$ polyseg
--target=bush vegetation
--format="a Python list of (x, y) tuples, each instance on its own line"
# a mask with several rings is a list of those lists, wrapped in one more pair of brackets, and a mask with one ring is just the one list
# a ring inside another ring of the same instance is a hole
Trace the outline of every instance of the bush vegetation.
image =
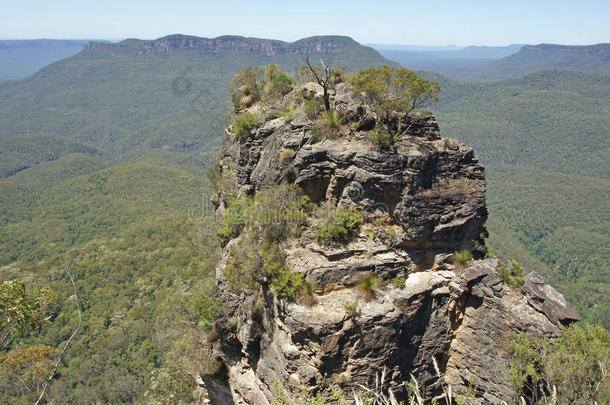
[(557, 403), (576, 404), (607, 403), (610, 399), (610, 382), (607, 377), (607, 371), (610, 366), (610, 332), (602, 326), (585, 323), (571, 325), (562, 332), (562, 336), (553, 343), (521, 334), (509, 335), (507, 349), (510, 356), (509, 376), (517, 397), (524, 397), (528, 403), (537, 403), (551, 397), (556, 389)]
[(250, 210), (253, 205), (252, 199), (247, 197), (234, 197), (227, 201), (227, 205), (221, 221), (217, 229), (217, 233), (220, 238), (223, 245), (227, 243), (231, 239), (239, 235), (241, 231), (246, 224), (251, 211)]
[(291, 91), (293, 87), (294, 81), (290, 75), (280, 69), (277, 64), (270, 64), (263, 67), (255, 68), (248, 68), (234, 76), (228, 88), (234, 106), (236, 110), (249, 106), (261, 100), (266, 102), (283, 96)]
[(305, 100), (304, 105), (304, 110), (306, 117), (312, 120), (316, 120), (324, 110), (324, 106), (323, 101), (320, 97), (315, 97), (315, 96)]
[(236, 138), (240, 141), (245, 141), (251, 134), (252, 130), (260, 126), (260, 121), (256, 115), (252, 113), (246, 112), (239, 114), (235, 115), (232, 119), (232, 123), (234, 127), (234, 133)]
[(398, 141), (398, 137), (395, 135), (386, 131), (383, 127), (377, 126), (374, 130), (370, 132), (368, 138), (380, 151), (384, 151), (393, 150), (397, 141)]
[(524, 270), (520, 263), (515, 260), (510, 258), (508, 263), (500, 263), (498, 273), (502, 281), (509, 286), (514, 289), (521, 289), (525, 283), (525, 279)]
[(317, 238), (318, 242), (327, 245), (334, 243), (341, 243), (346, 242), (353, 233), (360, 226), (361, 220), (359, 215), (357, 212), (344, 208), (331, 211), (324, 220), (318, 225), (317, 234)]
[(312, 123), (309, 127), (309, 131), (310, 139), (309, 141), (312, 145), (321, 141), (325, 138), (325, 135), (323, 130), (320, 124), (316, 123)]
[(440, 88), (438, 83), (426, 79), (403, 67), (399, 68), (385, 66), (381, 68), (372, 68), (356, 72), (349, 81), (354, 87), (354, 93), (362, 94), (367, 102), (372, 105), (387, 133), (397, 137), (409, 128), (401, 128), (400, 123), (394, 124), (391, 116), (396, 110), (408, 115), (413, 111), (427, 106), (439, 100)]
[(305, 305), (310, 306), (314, 305), (316, 301), (315, 296), (315, 285), (307, 281), (303, 281), (303, 283), (299, 293), (299, 302)]
[(406, 280), (404, 277), (400, 277), (400, 276), (392, 279), (392, 284), (397, 287), (400, 288), (404, 288), (406, 284)]
[[(289, 301), (295, 301), (305, 286), (302, 274), (291, 274), (285, 263), (285, 258), (279, 244), (288, 237), (298, 235), (306, 219), (305, 210), (311, 209), (309, 200), (296, 186), (274, 186), (257, 194), (254, 199), (243, 197), (231, 203), (220, 221), (219, 234), (224, 242), (239, 236), (240, 238), (231, 245), (223, 274), (232, 290), (237, 293), (246, 292), (258, 292), (260, 284), (270, 284), (280, 297)], [(236, 207), (233, 212), (230, 207)]]
[(327, 136), (332, 137), (337, 135), (343, 122), (343, 118), (341, 116), (336, 110), (331, 109), (326, 111), (325, 116), (325, 132)]

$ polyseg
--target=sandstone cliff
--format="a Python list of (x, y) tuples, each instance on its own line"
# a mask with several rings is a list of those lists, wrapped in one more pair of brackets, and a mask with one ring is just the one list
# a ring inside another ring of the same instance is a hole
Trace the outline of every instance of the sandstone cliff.
[(187, 35), (176, 34), (153, 40), (146, 40), (128, 39), (118, 43), (100, 42), (91, 42), (86, 45), (86, 49), (116, 53), (124, 53), (140, 55), (149, 55), (154, 54), (165, 55), (181, 51), (187, 51), (214, 54), (232, 52), (244, 52), (267, 56), (287, 55), (292, 54), (296, 55), (317, 54), (338, 55), (352, 48), (356, 48), (362, 53), (360, 57), (379, 57), (378, 52), (369, 47), (364, 47), (349, 37), (339, 36), (322, 36), (306, 38), (290, 43), (281, 41), (237, 36), (223, 36), (215, 38), (205, 38)]
[[(204, 378), (213, 403), (273, 404), (276, 386), (281, 386), (289, 403), (300, 404), (303, 393), (318, 391), (330, 398), (332, 387), (339, 387), (349, 393), (359, 385), (370, 385), (384, 368), (389, 382), (400, 401), (408, 395), (406, 383), (414, 375), (428, 400), (441, 392), (441, 385), (450, 385), (457, 396), (475, 380), (479, 391), (472, 403), (500, 403), (511, 399), (510, 385), (506, 375), (507, 357), (503, 348), (509, 332), (527, 331), (533, 335), (556, 337), (563, 326), (578, 317), (561, 296), (537, 274), (529, 275), (522, 293), (503, 284), (498, 275), (498, 259), (482, 259), (482, 236), (486, 219), (484, 171), (471, 148), (442, 139), (435, 118), (427, 114), (395, 115), (396, 124), (409, 130), (392, 151), (380, 152), (366, 137), (378, 119), (370, 107), (355, 97), (348, 85), (339, 83), (332, 98), (332, 107), (345, 118), (339, 131), (317, 143), (312, 122), (299, 112), (289, 119), (276, 118), (298, 92), (320, 93), (317, 86), (305, 85), (264, 110), (257, 104), (248, 110), (263, 117), (260, 127), (238, 141), (233, 126), (228, 128), (220, 164), (223, 181), (216, 201), (222, 213), (231, 193), (254, 195), (276, 184), (297, 184), (313, 203), (353, 209), (361, 215), (364, 226), (347, 243), (322, 245), (306, 230), (279, 243), (290, 273), (302, 273), (305, 280), (315, 286), (314, 305), (284, 300), (263, 281), (257, 294), (236, 292), (228, 287), (224, 275), (230, 250), (242, 235), (228, 242), (216, 271), (219, 291), (228, 304), (222, 318), (215, 323), (219, 341), (214, 346), (222, 365), (216, 375)], [(382, 281), (371, 298), (360, 301), (356, 283), (363, 275), (372, 273)], [(477, 258), (461, 268), (449, 260), (454, 250), (472, 250)], [(381, 223), (392, 232), (390, 238), (379, 238), (366, 227)], [(432, 360), (436, 360), (443, 377), (439, 379)]]

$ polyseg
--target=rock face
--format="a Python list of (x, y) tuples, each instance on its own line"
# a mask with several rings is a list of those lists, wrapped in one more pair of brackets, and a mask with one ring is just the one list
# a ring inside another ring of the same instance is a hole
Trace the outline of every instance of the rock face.
[[(366, 138), (368, 132), (350, 129), (350, 134), (311, 145), (311, 131), (306, 122), (295, 120), (289, 123), (281, 118), (267, 120), (258, 131), (257, 136), (242, 142), (226, 142), (222, 160), (223, 170), (234, 170), (239, 188), (255, 192), (275, 184), (292, 183), (299, 185), (314, 202), (328, 201), (334, 205), (353, 207), (368, 213), (383, 211), (401, 225), (404, 233), (401, 243), (406, 246), (425, 246), (429, 249), (440, 248), (452, 250), (471, 247), (481, 233), (486, 219), (484, 170), (471, 149), (463, 145), (446, 147), (440, 138), (438, 126), (433, 116), (403, 119), (402, 127), (409, 127), (409, 136), (397, 145), (395, 151), (382, 153), (374, 149)], [(355, 100), (347, 85), (340, 84), (333, 105), (354, 126), (374, 127), (376, 117), (369, 107)], [(296, 150), (296, 156), (290, 165), (279, 165), (279, 154), (284, 149)]]
[[(301, 404), (303, 392), (320, 392), (328, 398), (336, 385), (349, 392), (360, 384), (369, 386), (383, 369), (399, 401), (407, 398), (406, 384), (414, 374), (426, 398), (433, 398), (448, 383), (456, 394), (463, 393), (470, 382), (476, 381), (480, 393), (473, 403), (485, 404), (511, 400), (510, 384), (506, 377), (507, 357), (503, 349), (508, 333), (522, 331), (551, 338), (558, 336), (561, 326), (577, 318), (563, 298), (537, 275), (529, 277), (524, 292), (512, 290), (499, 280), (497, 259), (476, 260), (461, 269), (447, 262), (452, 252), (459, 249), (477, 249), (486, 218), (484, 172), (471, 148), (442, 140), (434, 117), (395, 115), (395, 125), (409, 130), (392, 151), (379, 152), (366, 137), (378, 119), (372, 110), (351, 93), (349, 86), (340, 84), (333, 95), (333, 106), (345, 119), (340, 131), (315, 144), (311, 122), (298, 116), (290, 122), (268, 114), (256, 133), (238, 142), (229, 126), (220, 164), (225, 188), (220, 189), (217, 202), (222, 211), (231, 181), (238, 193), (252, 195), (275, 184), (296, 184), (315, 202), (357, 210), (365, 221), (381, 217), (397, 230), (394, 240), (381, 240), (363, 231), (343, 245), (321, 246), (306, 235), (281, 242), (281, 248), (291, 273), (300, 273), (317, 288), (313, 306), (282, 300), (268, 285), (262, 284), (260, 294), (236, 294), (227, 288), (222, 275), (232, 242), (227, 246), (217, 269), (218, 289), (227, 302), (227, 309), (215, 326), (219, 339), (215, 350), (224, 363), (217, 375), (206, 377), (212, 403), (272, 404), (279, 385), (289, 403)], [(359, 278), (372, 272), (382, 281), (370, 300), (363, 300), (354, 286)], [(290, 95), (271, 108), (281, 110), (290, 99)], [(279, 158), (287, 148), (294, 152), (290, 160)], [(433, 358), (437, 362), (442, 378), (436, 374)], [(309, 86), (314, 93), (320, 90)]]

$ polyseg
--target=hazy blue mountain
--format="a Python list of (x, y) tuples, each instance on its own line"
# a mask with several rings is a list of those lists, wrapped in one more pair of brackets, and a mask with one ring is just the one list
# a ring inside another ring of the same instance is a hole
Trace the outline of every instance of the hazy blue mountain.
[(462, 80), (466, 77), (492, 60), (502, 58), (515, 53), (519, 51), (523, 45), (515, 44), (503, 47), (481, 46), (470, 46), (461, 48), (455, 47), (417, 47), (386, 45), (372, 45), (385, 57), (395, 61), (412, 70), (424, 70), (437, 72), (456, 80)]
[(423, 51), (421, 52), (432, 51), (452, 51), (462, 49), (462, 48), (455, 45), (437, 46), (413, 45), (391, 44), (366, 44), (364, 45), (369, 46), (379, 51), (385, 50), (389, 50), (408, 51), (416, 52)]
[(457, 51), (440, 51), (418, 52), (399, 50), (388, 50), (380, 49), (380, 53), (389, 59), (394, 60), (411, 69), (437, 72), (453, 80), (468, 82), (488, 82), (521, 77), (537, 71), (554, 69), (579, 71), (585, 73), (604, 75), (610, 74), (610, 44), (601, 44), (586, 46), (573, 46), (540, 44), (542, 45), (513, 45), (501, 48), (491, 47), (470, 47), (461, 49)]
[(403, 64), (416, 60), (427, 60), (431, 59), (448, 60), (455, 60), (481, 59), (485, 60), (502, 58), (513, 54), (519, 51), (523, 47), (520, 43), (502, 47), (486, 46), (469, 46), (461, 48), (456, 47), (452, 48), (439, 47), (439, 48), (434, 47), (417, 49), (418, 48), (394, 48), (391, 46), (386, 46), (372, 45), (384, 56)]
[(65, 58), (80, 52), (88, 41), (86, 40), (58, 40), (40, 39), (38, 40), (0, 40), (0, 81), (26, 78), (36, 72), (45, 65)]
[(587, 46), (573, 46), (546, 44), (524, 46), (519, 52), (501, 59), (489, 62), (470, 72), (470, 76), (464, 76), (471, 81), (490, 81), (521, 77), (527, 74), (541, 70), (554, 69), (573, 70), (591, 74), (610, 75), (610, 42)]

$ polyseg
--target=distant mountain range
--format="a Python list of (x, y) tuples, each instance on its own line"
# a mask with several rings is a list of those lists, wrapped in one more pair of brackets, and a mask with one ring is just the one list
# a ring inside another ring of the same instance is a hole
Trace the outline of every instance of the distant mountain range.
[(128, 39), (118, 43), (98, 42), (92, 42), (86, 45), (85, 50), (94, 50), (98, 52), (145, 55), (156, 54), (164, 55), (176, 52), (185, 51), (207, 54), (218, 54), (230, 52), (238, 52), (268, 56), (317, 54), (334, 55), (350, 55), (351, 58), (364, 57), (378, 58), (380, 54), (372, 48), (361, 45), (349, 37), (341, 36), (316, 36), (302, 39), (292, 43), (282, 41), (238, 36), (222, 36), (215, 38), (205, 38), (180, 34), (176, 34), (153, 40)]
[(574, 70), (586, 73), (606, 75), (610, 74), (610, 44), (601, 44), (585, 46), (573, 46), (543, 44), (539, 45), (513, 45), (506, 47), (468, 47), (456, 50), (433, 50), (417, 52), (397, 49), (377, 48), (382, 55), (398, 62), (411, 69), (432, 71), (440, 73), (454, 80), (469, 82), (486, 82), (521, 77), (537, 71), (553, 69)]
[[(6, 153), (0, 177), (26, 166), (71, 152), (95, 150), (112, 160), (149, 148), (178, 149), (199, 149), (220, 138), (223, 133), (229, 98), (226, 88), (233, 75), (248, 67), (276, 63), (291, 72), (306, 54), (328, 58), (349, 71), (395, 63), (384, 58), (374, 49), (362, 46), (350, 38), (337, 36), (313, 37), (290, 43), (280, 41), (228, 36), (211, 39), (182, 35), (174, 35), (150, 41), (130, 39), (116, 43), (90, 42), (78, 54), (46, 66), (33, 76), (23, 81), (11, 81), (0, 84), (0, 135), (11, 145)], [(18, 142), (28, 142), (41, 134), (50, 134), (71, 139), (60, 142), (41, 158), (38, 153), (26, 159), (21, 151), (35, 150)]]
[(400, 63), (409, 61), (435, 59), (445, 59), (449, 60), (456, 59), (460, 60), (477, 59), (481, 59), (485, 60), (501, 58), (518, 52), (524, 45), (520, 44), (515, 44), (503, 47), (485, 46), (477, 46), (457, 47), (453, 46), (443, 47), (428, 47), (410, 46), (388, 45), (370, 45), (375, 49), (385, 56)]
[(0, 40), (0, 81), (8, 80), (21, 79), (30, 76), (44, 66), (48, 64), (73, 55), (81, 51), (88, 40), (58, 40), (41, 39), (37, 40)]
[(501, 59), (487, 63), (472, 73), (471, 77), (472, 81), (487, 81), (521, 77), (532, 72), (550, 69), (573, 70), (591, 74), (610, 75), (610, 43), (585, 46), (572, 46), (545, 44), (533, 46), (524, 46), (519, 52)]

